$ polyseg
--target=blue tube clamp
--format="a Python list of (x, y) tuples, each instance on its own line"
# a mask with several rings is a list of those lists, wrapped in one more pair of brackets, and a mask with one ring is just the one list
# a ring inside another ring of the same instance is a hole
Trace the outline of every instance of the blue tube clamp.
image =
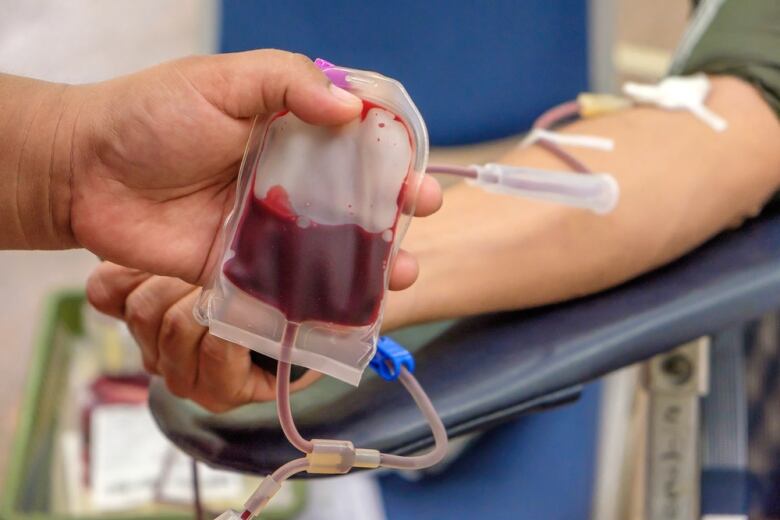
[(415, 363), (412, 354), (402, 346), (391, 338), (387, 336), (381, 336), (378, 341), (376, 353), (370, 362), (371, 368), (377, 372), (379, 376), (388, 381), (393, 381), (398, 379), (401, 371), (401, 367), (405, 367), (410, 373), (414, 373)]

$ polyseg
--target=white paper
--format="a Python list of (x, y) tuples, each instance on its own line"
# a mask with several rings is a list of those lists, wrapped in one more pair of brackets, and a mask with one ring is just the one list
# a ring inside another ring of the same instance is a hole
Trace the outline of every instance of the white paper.
[[(192, 486), (191, 465), (190, 458), (174, 448), (158, 429), (146, 405), (112, 404), (96, 406), (92, 411), (90, 433), (90, 475), (93, 507), (99, 510), (119, 510), (142, 506), (155, 500), (155, 490), (163, 478), (162, 495), (166, 500), (186, 502), (192, 500)], [(239, 497), (243, 489), (241, 475), (215, 470), (199, 464), (199, 472), (203, 501), (224, 500)], [(167, 474), (162, 471), (167, 460), (172, 464)]]
[(387, 520), (381, 496), (381, 491), (375, 477), (368, 473), (357, 473), (340, 477), (312, 480), (308, 482), (307, 504), (305, 510), (296, 520)]

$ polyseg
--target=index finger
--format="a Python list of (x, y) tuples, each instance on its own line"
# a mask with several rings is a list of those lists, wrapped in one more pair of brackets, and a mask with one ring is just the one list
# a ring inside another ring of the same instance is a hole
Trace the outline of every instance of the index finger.
[(116, 318), (123, 319), (125, 311), (126, 299), (132, 292), (152, 275), (146, 272), (117, 265), (110, 262), (104, 261), (90, 274), (86, 287), (86, 294), (88, 302), (98, 311)]

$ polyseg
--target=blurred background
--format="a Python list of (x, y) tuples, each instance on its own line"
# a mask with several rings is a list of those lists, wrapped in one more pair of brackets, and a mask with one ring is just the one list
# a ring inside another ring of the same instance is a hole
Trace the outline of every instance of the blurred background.
[[(300, 51), (314, 57), (320, 54), (335, 63), (380, 71), (404, 83), (430, 125), (433, 144), (450, 148), (435, 151), (451, 160), (473, 161), (495, 156), (543, 110), (588, 88), (609, 91), (626, 78), (649, 80), (663, 76), (688, 17), (690, 5), (686, 0), (592, 0), (500, 2), (506, 9), (481, 9), (476, 2), (417, 2), (411, 22), (402, 6), (380, 7), (378, 2), (220, 2), (208, 0), (73, 0), (61, 3), (55, 0), (0, 1), (0, 71), (55, 81), (78, 83), (100, 81), (180, 56), (270, 46)], [(97, 258), (85, 251), (35, 252), (1, 251), (0, 260), (0, 339), (0, 479), (5, 478), (13, 434), (29, 410), (21, 410), (35, 340), (42, 327), (44, 301), (53, 291), (63, 288), (81, 289)], [(389, 47), (386, 39), (371, 36), (404, 22), (414, 38), (399, 38)], [(471, 98), (478, 88), (494, 91), (491, 103), (473, 110), (462, 100)], [(473, 23), (453, 28), (458, 18), (449, 19), (452, 10), (462, 9), (479, 12)], [(500, 49), (488, 59), (473, 59), (487, 48)], [(378, 24), (356, 24), (367, 15)], [(452, 43), (456, 40), (471, 40), (468, 45)], [(440, 78), (432, 88), (429, 78)], [(501, 16), (508, 11), (517, 16)]]

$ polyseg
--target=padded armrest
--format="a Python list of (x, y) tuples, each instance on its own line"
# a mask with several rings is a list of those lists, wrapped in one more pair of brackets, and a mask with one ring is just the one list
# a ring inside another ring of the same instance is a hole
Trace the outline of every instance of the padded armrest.
[[(614, 370), (652, 356), (681, 343), (754, 317), (780, 306), (780, 215), (764, 215), (736, 232), (724, 234), (675, 263), (615, 289), (594, 296), (544, 308), (469, 319), (445, 327), (416, 352), (417, 377), (428, 392), (452, 435), (463, 434), (575, 396), (577, 386)], [(405, 454), (432, 444), (426, 424), (400, 384), (387, 383), (371, 375), (356, 389), (325, 379), (293, 397), (293, 409), (301, 431), (306, 437), (350, 439), (357, 445)], [(266, 474), (296, 455), (282, 435), (272, 404), (246, 406), (229, 414), (211, 415), (187, 401), (174, 398), (158, 380), (153, 386), (150, 399), (152, 411), (162, 431), (188, 453), (215, 466)]]

